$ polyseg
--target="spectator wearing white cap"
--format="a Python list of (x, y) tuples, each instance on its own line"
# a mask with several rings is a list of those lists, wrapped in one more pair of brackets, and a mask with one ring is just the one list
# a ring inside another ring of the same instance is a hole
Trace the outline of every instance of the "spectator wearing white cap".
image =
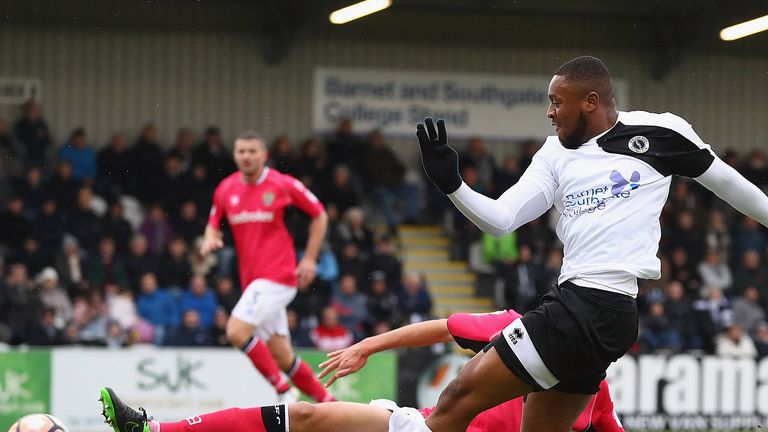
[(73, 316), (73, 311), (72, 304), (64, 289), (60, 286), (58, 272), (52, 267), (45, 267), (36, 277), (36, 282), (40, 291), (40, 300), (45, 307), (55, 310), (53, 325), (59, 329), (63, 329)]

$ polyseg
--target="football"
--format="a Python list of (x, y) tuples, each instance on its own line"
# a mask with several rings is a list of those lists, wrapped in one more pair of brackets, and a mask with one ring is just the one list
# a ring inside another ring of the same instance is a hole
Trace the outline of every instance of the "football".
[(48, 414), (37, 413), (39, 414), (30, 414), (23, 417), (16, 421), (7, 432), (49, 432), (60, 431), (67, 432), (68, 430), (60, 420), (53, 416)]

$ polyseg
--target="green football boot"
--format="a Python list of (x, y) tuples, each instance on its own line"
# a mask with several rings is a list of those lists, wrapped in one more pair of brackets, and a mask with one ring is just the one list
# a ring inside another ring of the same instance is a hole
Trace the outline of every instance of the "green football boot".
[(101, 395), (99, 400), (102, 404), (102, 414), (105, 419), (105, 423), (111, 426), (114, 432), (150, 432), (149, 425), (151, 418), (147, 418), (146, 412), (143, 408), (139, 408), (140, 412), (133, 409), (120, 400), (111, 388), (105, 387), (101, 389)]

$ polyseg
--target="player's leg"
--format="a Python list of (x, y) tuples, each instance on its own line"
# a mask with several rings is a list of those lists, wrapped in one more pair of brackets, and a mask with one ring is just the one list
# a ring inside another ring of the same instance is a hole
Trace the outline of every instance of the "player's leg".
[[(310, 366), (298, 356), (294, 353), (290, 340), (287, 336), (283, 335), (281, 330), (276, 329), (274, 334), (269, 337), (267, 344), (280, 369), (286, 373), (296, 387), (313, 399), (318, 402), (330, 402), (336, 400), (333, 396), (322, 384), (316, 377)], [(285, 322), (279, 327), (284, 328), (287, 333), (287, 317), (284, 309), (278, 319)]]
[(258, 294), (255, 304), (253, 317), (250, 322), (254, 325), (256, 337), (265, 341), (271, 355), (275, 360), (280, 369), (287, 374), (296, 387), (313, 399), (319, 402), (327, 402), (336, 400), (331, 394), (319, 381), (310, 367), (301, 358), (296, 356), (291, 345), (286, 308), (295, 297), (297, 289), (270, 281), (259, 279), (249, 284), (249, 289), (254, 288)]
[(456, 431), (465, 431), (475, 416), (483, 411), (514, 398), (519, 397), (534, 391), (534, 387), (517, 377), (504, 363), (493, 347), (487, 351), (479, 353), (468, 362), (461, 370), (456, 378), (450, 382), (439, 398), (437, 406), (427, 419), (426, 424), (433, 431), (447, 432)]
[(260, 293), (255, 280), (248, 286), (235, 306), (227, 323), (226, 334), (229, 341), (232, 345), (242, 350), (261, 374), (272, 384), (278, 394), (285, 394), (290, 389), (290, 385), (281, 373), (265, 342), (255, 335), (257, 316), (260, 310)]
[(137, 412), (121, 401), (110, 388), (102, 388), (100, 399), (103, 405), (102, 413), (107, 423), (117, 432), (217, 432), (224, 431), (257, 432), (333, 432), (348, 430), (364, 432), (388, 432), (391, 412), (385, 408), (355, 403), (336, 402), (316, 405), (302, 402), (286, 405), (274, 405), (251, 408), (231, 408), (205, 414), (191, 416), (177, 422), (157, 422), (148, 419), (145, 411)]
[(543, 431), (566, 432), (571, 430), (573, 425), (588, 404), (593, 394), (566, 393), (555, 390), (548, 391), (529, 394), (523, 407), (522, 432)]

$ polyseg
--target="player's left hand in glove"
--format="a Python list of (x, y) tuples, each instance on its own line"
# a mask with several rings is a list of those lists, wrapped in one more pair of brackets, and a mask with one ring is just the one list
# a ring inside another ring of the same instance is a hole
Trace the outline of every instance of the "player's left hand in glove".
[(440, 191), (447, 195), (456, 191), (462, 185), (462, 179), (459, 173), (458, 155), (456, 151), (448, 145), (445, 127), (445, 122), (441, 119), (437, 120), (437, 130), (431, 118), (426, 118), (423, 124), (417, 124), (417, 136), (419, 141), (424, 168), (428, 177)]

